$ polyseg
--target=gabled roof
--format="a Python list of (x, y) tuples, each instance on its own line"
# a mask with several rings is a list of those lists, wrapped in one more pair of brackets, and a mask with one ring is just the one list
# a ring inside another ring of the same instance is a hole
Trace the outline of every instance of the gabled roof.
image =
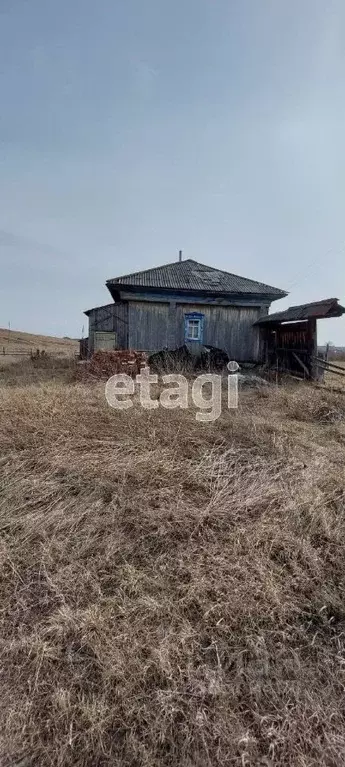
[(108, 280), (106, 284), (110, 291), (118, 285), (132, 287), (169, 289), (178, 290), (201, 291), (214, 294), (216, 293), (249, 294), (263, 295), (269, 297), (273, 300), (287, 296), (286, 292), (266, 284), (235, 275), (195, 261), (191, 259), (171, 263), (147, 270), (126, 275)]
[(255, 324), (260, 325), (265, 325), (269, 323), (276, 323), (294, 321), (300, 321), (307, 320), (312, 318), (316, 319), (338, 317), (345, 313), (345, 308), (340, 305), (337, 298), (324, 299), (324, 300), (307, 304), (290, 307), (286, 310), (268, 315), (258, 319)]

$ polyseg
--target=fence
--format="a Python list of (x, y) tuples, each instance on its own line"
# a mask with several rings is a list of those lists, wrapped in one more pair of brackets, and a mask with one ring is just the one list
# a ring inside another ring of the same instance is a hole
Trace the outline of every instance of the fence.
[(11, 350), (10, 348), (3, 346), (0, 350), (0, 360), (4, 357), (21, 357), (33, 359), (36, 359), (53, 356), (60, 357), (72, 357), (78, 359), (79, 355), (78, 351), (74, 351), (72, 350), (68, 353), (65, 352), (67, 351), (50, 349), (48, 350), (36, 348), (37, 349), (32, 348), (28, 350), (24, 350), (20, 351), (16, 350)]

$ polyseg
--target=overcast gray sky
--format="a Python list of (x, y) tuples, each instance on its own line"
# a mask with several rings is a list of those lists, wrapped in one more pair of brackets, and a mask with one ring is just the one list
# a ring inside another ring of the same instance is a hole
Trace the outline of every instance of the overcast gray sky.
[[(127, 0), (0, 0), (0, 101), (1, 105), (0, 244), (0, 326), (59, 335), (80, 335), (84, 309), (111, 300), (104, 286), (106, 278), (176, 260), (179, 247), (184, 256), (291, 291), (288, 299), (273, 304), (273, 311), (292, 304), (334, 296), (345, 302), (345, 0)], [(319, 339), (345, 344), (345, 319), (319, 322)]]

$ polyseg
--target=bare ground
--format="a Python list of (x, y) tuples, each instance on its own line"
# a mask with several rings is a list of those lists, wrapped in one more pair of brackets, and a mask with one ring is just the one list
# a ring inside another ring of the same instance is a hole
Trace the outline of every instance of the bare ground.
[(0, 561), (1, 565), (1, 640), (0, 765), (9, 766), (185, 767), (266, 765), (304, 767), (345, 764), (345, 556), (344, 458), (345, 454), (345, 396), (307, 386), (241, 392), (239, 411), (225, 411), (215, 424), (197, 423), (194, 411), (144, 411), (136, 405), (125, 413), (108, 408), (102, 385), (71, 384), (54, 372), (52, 378), (25, 384), (23, 376), (0, 387), (1, 427)]

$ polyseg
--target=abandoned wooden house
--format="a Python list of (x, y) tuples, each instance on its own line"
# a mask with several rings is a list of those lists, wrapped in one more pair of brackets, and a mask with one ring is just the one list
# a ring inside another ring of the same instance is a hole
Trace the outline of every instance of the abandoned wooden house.
[(288, 295), (283, 290), (202, 264), (191, 259), (183, 260), (180, 253), (179, 261), (154, 268), (110, 279), (105, 283), (112, 297), (112, 303), (86, 310), (89, 321), (89, 338), (81, 340), (81, 357), (91, 356), (96, 350), (128, 349), (152, 352), (177, 349), (185, 345), (193, 354), (208, 346), (219, 349), (238, 362), (259, 362), (280, 372), (289, 371), (311, 379), (319, 376), (319, 364), (317, 358), (317, 319), (341, 316), (345, 311), (336, 298), (292, 307), (284, 311), (268, 314), (272, 302)]
[(83, 342), (82, 352), (89, 355), (99, 349), (131, 349), (153, 352), (165, 349), (175, 349), (185, 344), (192, 352), (208, 345), (221, 349), (236, 361), (258, 361), (262, 358), (261, 331), (256, 322), (259, 318), (267, 315), (272, 302), (287, 295), (283, 290), (202, 264), (190, 259), (182, 260), (180, 255), (180, 260), (166, 265), (108, 280), (106, 284), (112, 298), (112, 303), (86, 310), (89, 321), (88, 339)]

